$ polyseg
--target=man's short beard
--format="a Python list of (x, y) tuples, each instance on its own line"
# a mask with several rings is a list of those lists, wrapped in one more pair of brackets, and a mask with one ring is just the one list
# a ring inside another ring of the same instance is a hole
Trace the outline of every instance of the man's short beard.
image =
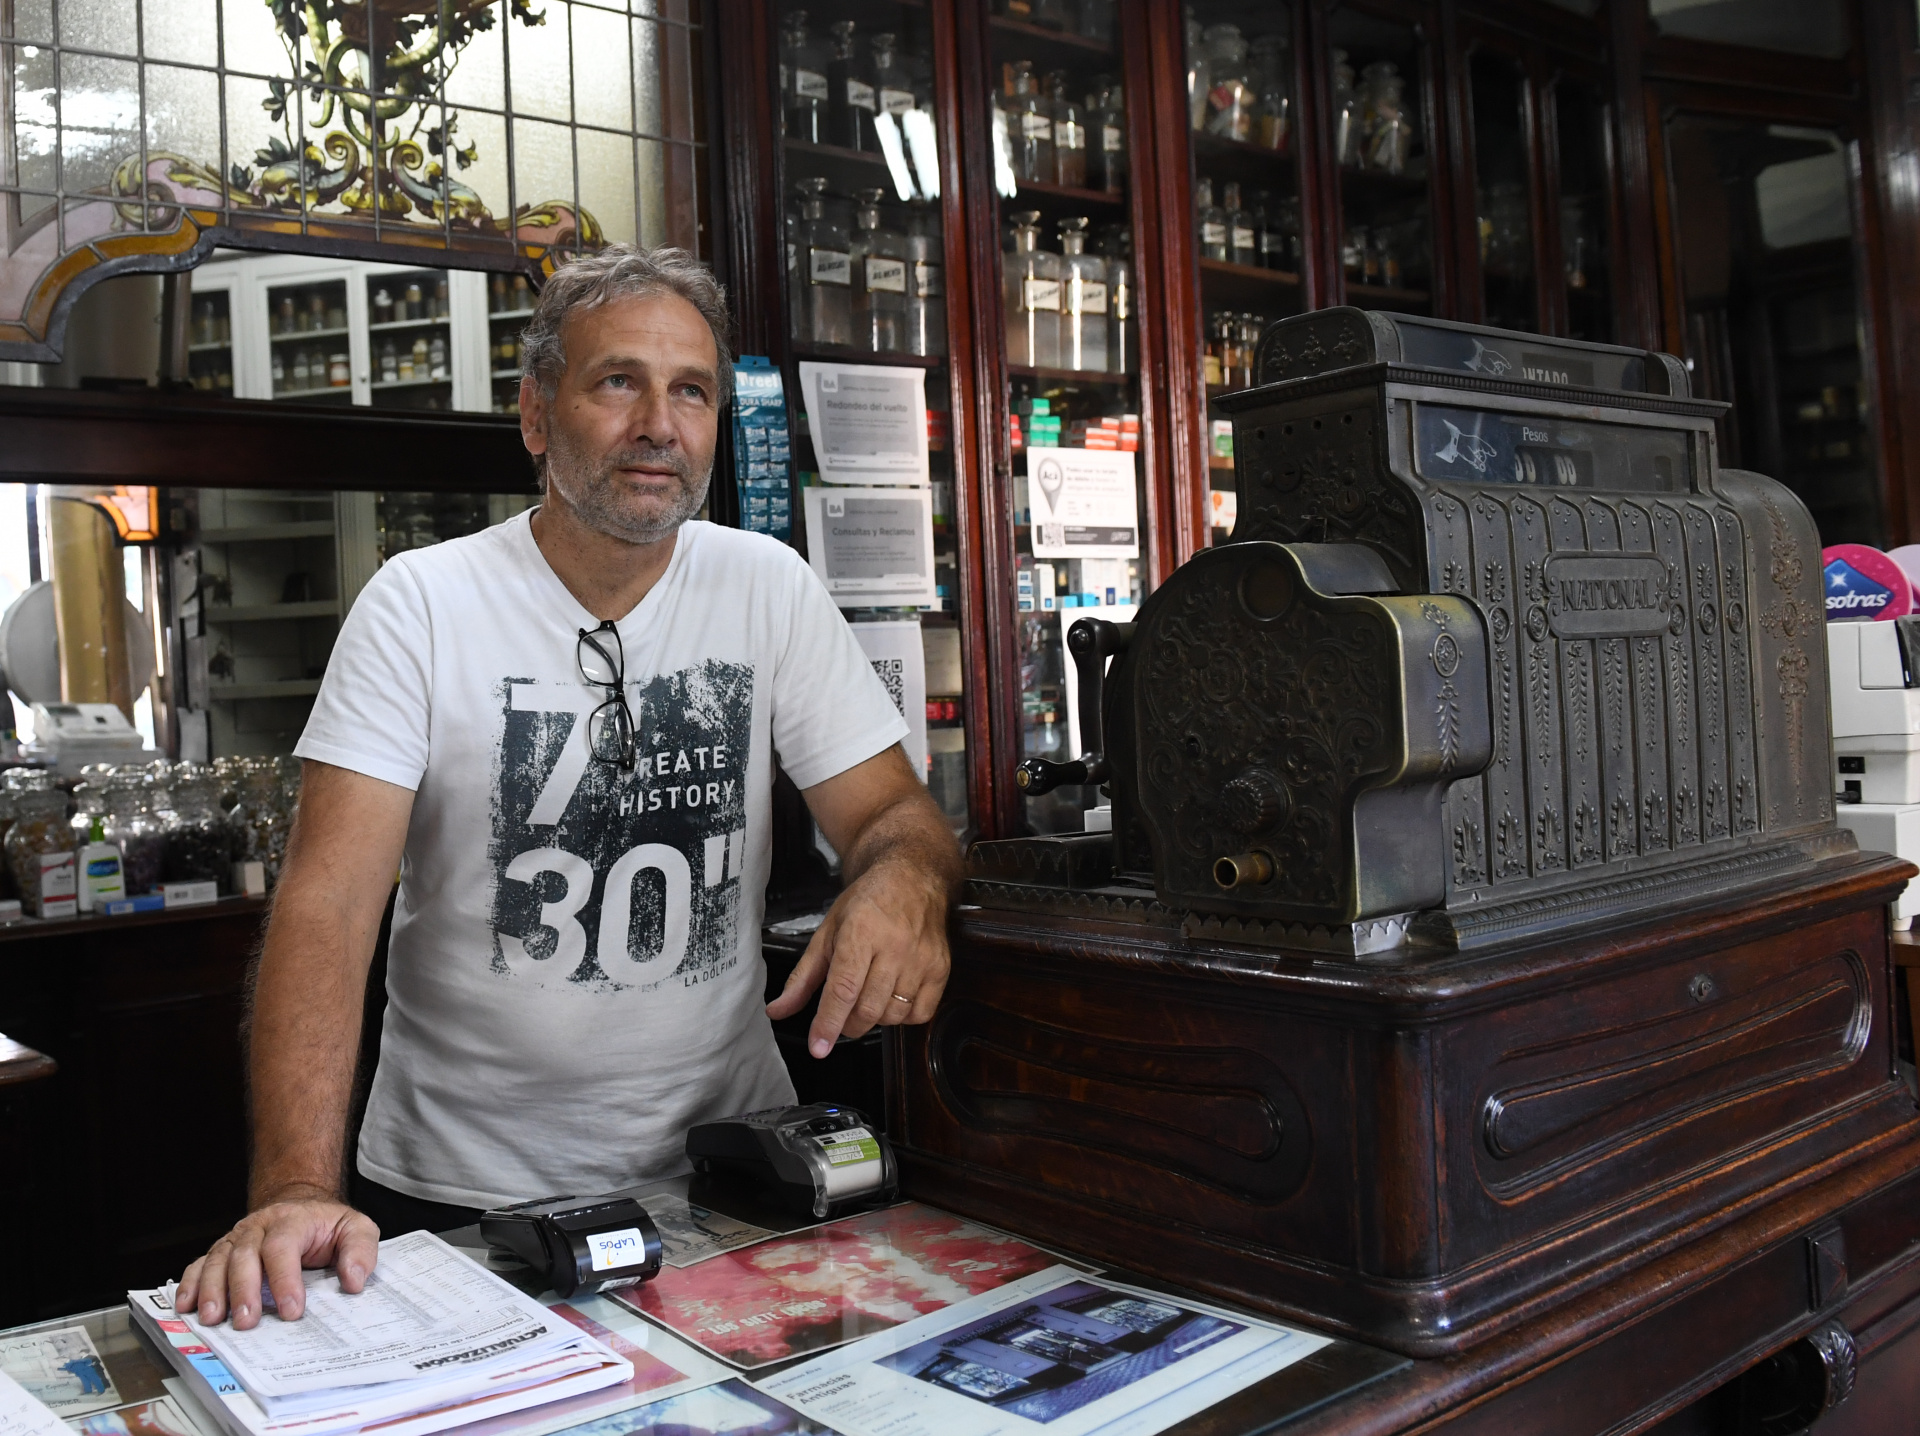
[[(579, 451), (557, 425), (550, 427), (545, 478), (586, 526), (605, 535), (640, 546), (666, 539), (701, 511), (711, 481), (711, 465), (695, 480), (684, 450), (644, 444), (623, 446), (595, 462)], [(631, 498), (624, 492), (621, 468), (641, 464), (671, 466), (680, 484), (680, 497), (665, 514), (647, 520), (633, 511)]]

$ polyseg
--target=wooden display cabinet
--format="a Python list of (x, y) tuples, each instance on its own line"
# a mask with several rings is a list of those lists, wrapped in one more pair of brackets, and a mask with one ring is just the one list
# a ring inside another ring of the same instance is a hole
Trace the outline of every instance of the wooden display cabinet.
[[(1844, 56), (1787, 53), (1729, 12), (1721, 42), (1661, 31), (1642, 4), (1621, 0), (1116, 0), (1110, 40), (1054, 28), (1055, 6), (988, 0), (837, 0), (812, 18), (924, 34), (939, 143), (949, 342), (943, 374), (951, 415), (951, 560), (966, 679), (962, 713), (970, 830), (987, 837), (1069, 825), (1086, 796), (1056, 796), (1043, 812), (1018, 795), (1013, 769), (1061, 727), (1058, 632), (1073, 612), (1037, 618), (1016, 608), (1019, 576), (1030, 555), (1011, 420), (1034, 397), (1058, 401), (1068, 417), (1138, 413), (1141, 547), (1135, 598), (1200, 547), (1227, 537), (1232, 458), (1215, 447), (1211, 405), (1236, 375), (1208, 372), (1211, 316), (1274, 317), (1344, 303), (1669, 350), (1689, 361), (1696, 391), (1737, 400), (1722, 458), (1779, 474), (1808, 496), (1832, 540), (1909, 538), (1904, 412), (1920, 423), (1920, 301), (1896, 293), (1897, 256), (1920, 240), (1920, 203), (1893, 182), (1886, 158), (1911, 145), (1904, 96), (1920, 75), (1915, 13), (1895, 0), (1847, 0)], [(1689, 323), (1684, 207), (1699, 185), (1675, 169), (1669, 130), (1684, 115), (1832, 132), (1846, 152), (1851, 234), (1819, 254), (1803, 246), (1752, 268), (1754, 326), (1767, 342), (1721, 344)], [(818, 172), (847, 190), (874, 162), (781, 143), (777, 50), (785, 5), (774, 0), (711, 0), (714, 28), (730, 48), (714, 75), (730, 272), (746, 349), (794, 364), (782, 216), (793, 175)], [(1048, 242), (1062, 217), (1130, 228), (1139, 368), (1123, 376), (1048, 371), (1010, 356), (1003, 296), (1009, 219), (1038, 212)], [(1083, 95), (1104, 74), (1125, 92), (1125, 191), (996, 173), (996, 121), (1022, 58), (1039, 78), (1064, 70)], [(1211, 126), (1196, 72), (1211, 30), (1238, 25), (1252, 110), (1247, 129)], [(1205, 244), (1195, 186), (1238, 184), (1244, 214), (1277, 216), (1281, 262)], [(1817, 303), (1857, 318), (1864, 342), (1846, 357), (1808, 349), (1806, 310)], [(1285, 141), (1261, 144), (1260, 108), (1269, 87), (1287, 102)], [(1732, 354), (1756, 374), (1741, 386), (1715, 370)]]

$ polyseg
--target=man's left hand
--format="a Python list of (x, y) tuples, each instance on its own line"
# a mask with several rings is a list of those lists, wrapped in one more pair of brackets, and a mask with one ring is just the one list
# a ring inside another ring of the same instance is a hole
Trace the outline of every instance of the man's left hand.
[(809, 1031), (809, 1050), (816, 1059), (829, 1055), (838, 1037), (858, 1038), (877, 1026), (928, 1022), (936, 1009), (951, 967), (945, 926), (949, 902), (945, 884), (908, 864), (889, 861), (865, 871), (834, 903), (779, 997), (767, 1007), (770, 1018), (781, 1019), (803, 1010), (816, 988), (822, 989), (819, 1008)]
[(824, 919), (779, 997), (767, 1006), (768, 1016), (776, 1021), (802, 1011), (817, 988), (822, 997), (809, 1033), (809, 1050), (816, 1059), (829, 1055), (838, 1037), (858, 1038), (876, 1027), (930, 1021), (951, 970), (945, 921), (963, 874), (959, 848), (945, 818), (897, 746), (803, 792), (826, 839), (840, 853), (847, 886)]

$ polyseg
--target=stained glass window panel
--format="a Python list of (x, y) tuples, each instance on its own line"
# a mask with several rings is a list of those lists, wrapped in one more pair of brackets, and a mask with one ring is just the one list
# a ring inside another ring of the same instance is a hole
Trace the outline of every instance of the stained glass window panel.
[(699, 248), (702, 167), (696, 31), (686, 0), (337, 0), (326, 7), (246, 0), (14, 0), (0, 8), (0, 58), (10, 99), (0, 240), (0, 358), (51, 358), (47, 322), (66, 282), (102, 261), (151, 256), (151, 268), (172, 267), (211, 230), (218, 245), (296, 247), (418, 263), (423, 247), (444, 249), (485, 267), (555, 261), (547, 252), (632, 236), (664, 237)]

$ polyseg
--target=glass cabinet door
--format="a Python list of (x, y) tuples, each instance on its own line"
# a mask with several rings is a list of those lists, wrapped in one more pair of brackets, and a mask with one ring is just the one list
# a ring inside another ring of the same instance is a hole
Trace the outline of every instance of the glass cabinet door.
[(451, 312), (449, 275), (440, 269), (367, 274), (362, 279), (367, 305), (371, 403), (378, 407), (445, 410), (453, 407)]
[(1469, 71), (1479, 266), (1484, 322), (1492, 326), (1527, 331), (1539, 331), (1527, 105), (1528, 89), (1522, 65), (1494, 51), (1478, 49), (1469, 60)]
[(1244, 0), (1199, 0), (1185, 9), (1187, 115), (1194, 181), (1193, 218), (1202, 326), (1199, 342), (1207, 394), (1208, 526), (1214, 542), (1227, 537), (1235, 521), (1232, 424), (1211, 401), (1253, 383), (1253, 355), (1264, 326), (1302, 309), (1304, 256), (1298, 163), (1298, 39), (1291, 7)]
[[(1349, 4), (1339, 4), (1328, 15), (1327, 103), (1318, 119), (1327, 127), (1325, 150), (1335, 169), (1341, 219), (1339, 262), (1346, 302), (1365, 307), (1417, 313), (1432, 313), (1434, 236), (1429, 187), (1432, 172), (1430, 138), (1426, 132), (1427, 48), (1416, 26)], [(1342, 292), (1327, 284), (1322, 293)]]
[(1564, 77), (1553, 88), (1552, 99), (1558, 179), (1559, 281), (1563, 287), (1566, 336), (1596, 342), (1614, 342), (1614, 294), (1609, 252), (1612, 220), (1607, 109), (1595, 87)]
[(292, 280), (267, 285), (265, 291), (269, 345), (270, 383), (272, 398), (308, 402), (353, 402), (353, 348), (347, 280), (344, 276), (306, 281)]
[[(1008, 424), (1012, 466), (1015, 593), (992, 598), (1013, 604), (1019, 683), (1020, 751), (997, 762), (1076, 757), (1079, 736), (1064, 634), (1083, 615), (1128, 622), (1143, 594), (1142, 537), (1149, 508), (1140, 451), (1141, 399), (1130, 199), (1133, 162), (1131, 111), (1145, 100), (1126, 89), (1115, 6), (1110, 0), (998, 0), (989, 21), (989, 95), (999, 227)], [(1025, 798), (1025, 824), (1038, 832), (1081, 831), (1100, 796), (1094, 787), (1068, 786)]]
[[(937, 126), (932, 26), (925, 6), (906, 0), (841, 0), (837, 3), (775, 5), (780, 173), (785, 243), (784, 285), (789, 357), (793, 360), (918, 368), (925, 371), (934, 559), (934, 601), (930, 607), (853, 606), (843, 598), (842, 611), (864, 642), (884, 643), (871, 624), (916, 625), (925, 662), (925, 778), (956, 832), (971, 831), (957, 532), (954, 526), (953, 426), (941, 163), (946, 137)], [(796, 366), (784, 375), (792, 424), (792, 461), (801, 488), (823, 483)], [(802, 543), (804, 504), (795, 503), (795, 536)], [(911, 684), (895, 693), (905, 709)]]

